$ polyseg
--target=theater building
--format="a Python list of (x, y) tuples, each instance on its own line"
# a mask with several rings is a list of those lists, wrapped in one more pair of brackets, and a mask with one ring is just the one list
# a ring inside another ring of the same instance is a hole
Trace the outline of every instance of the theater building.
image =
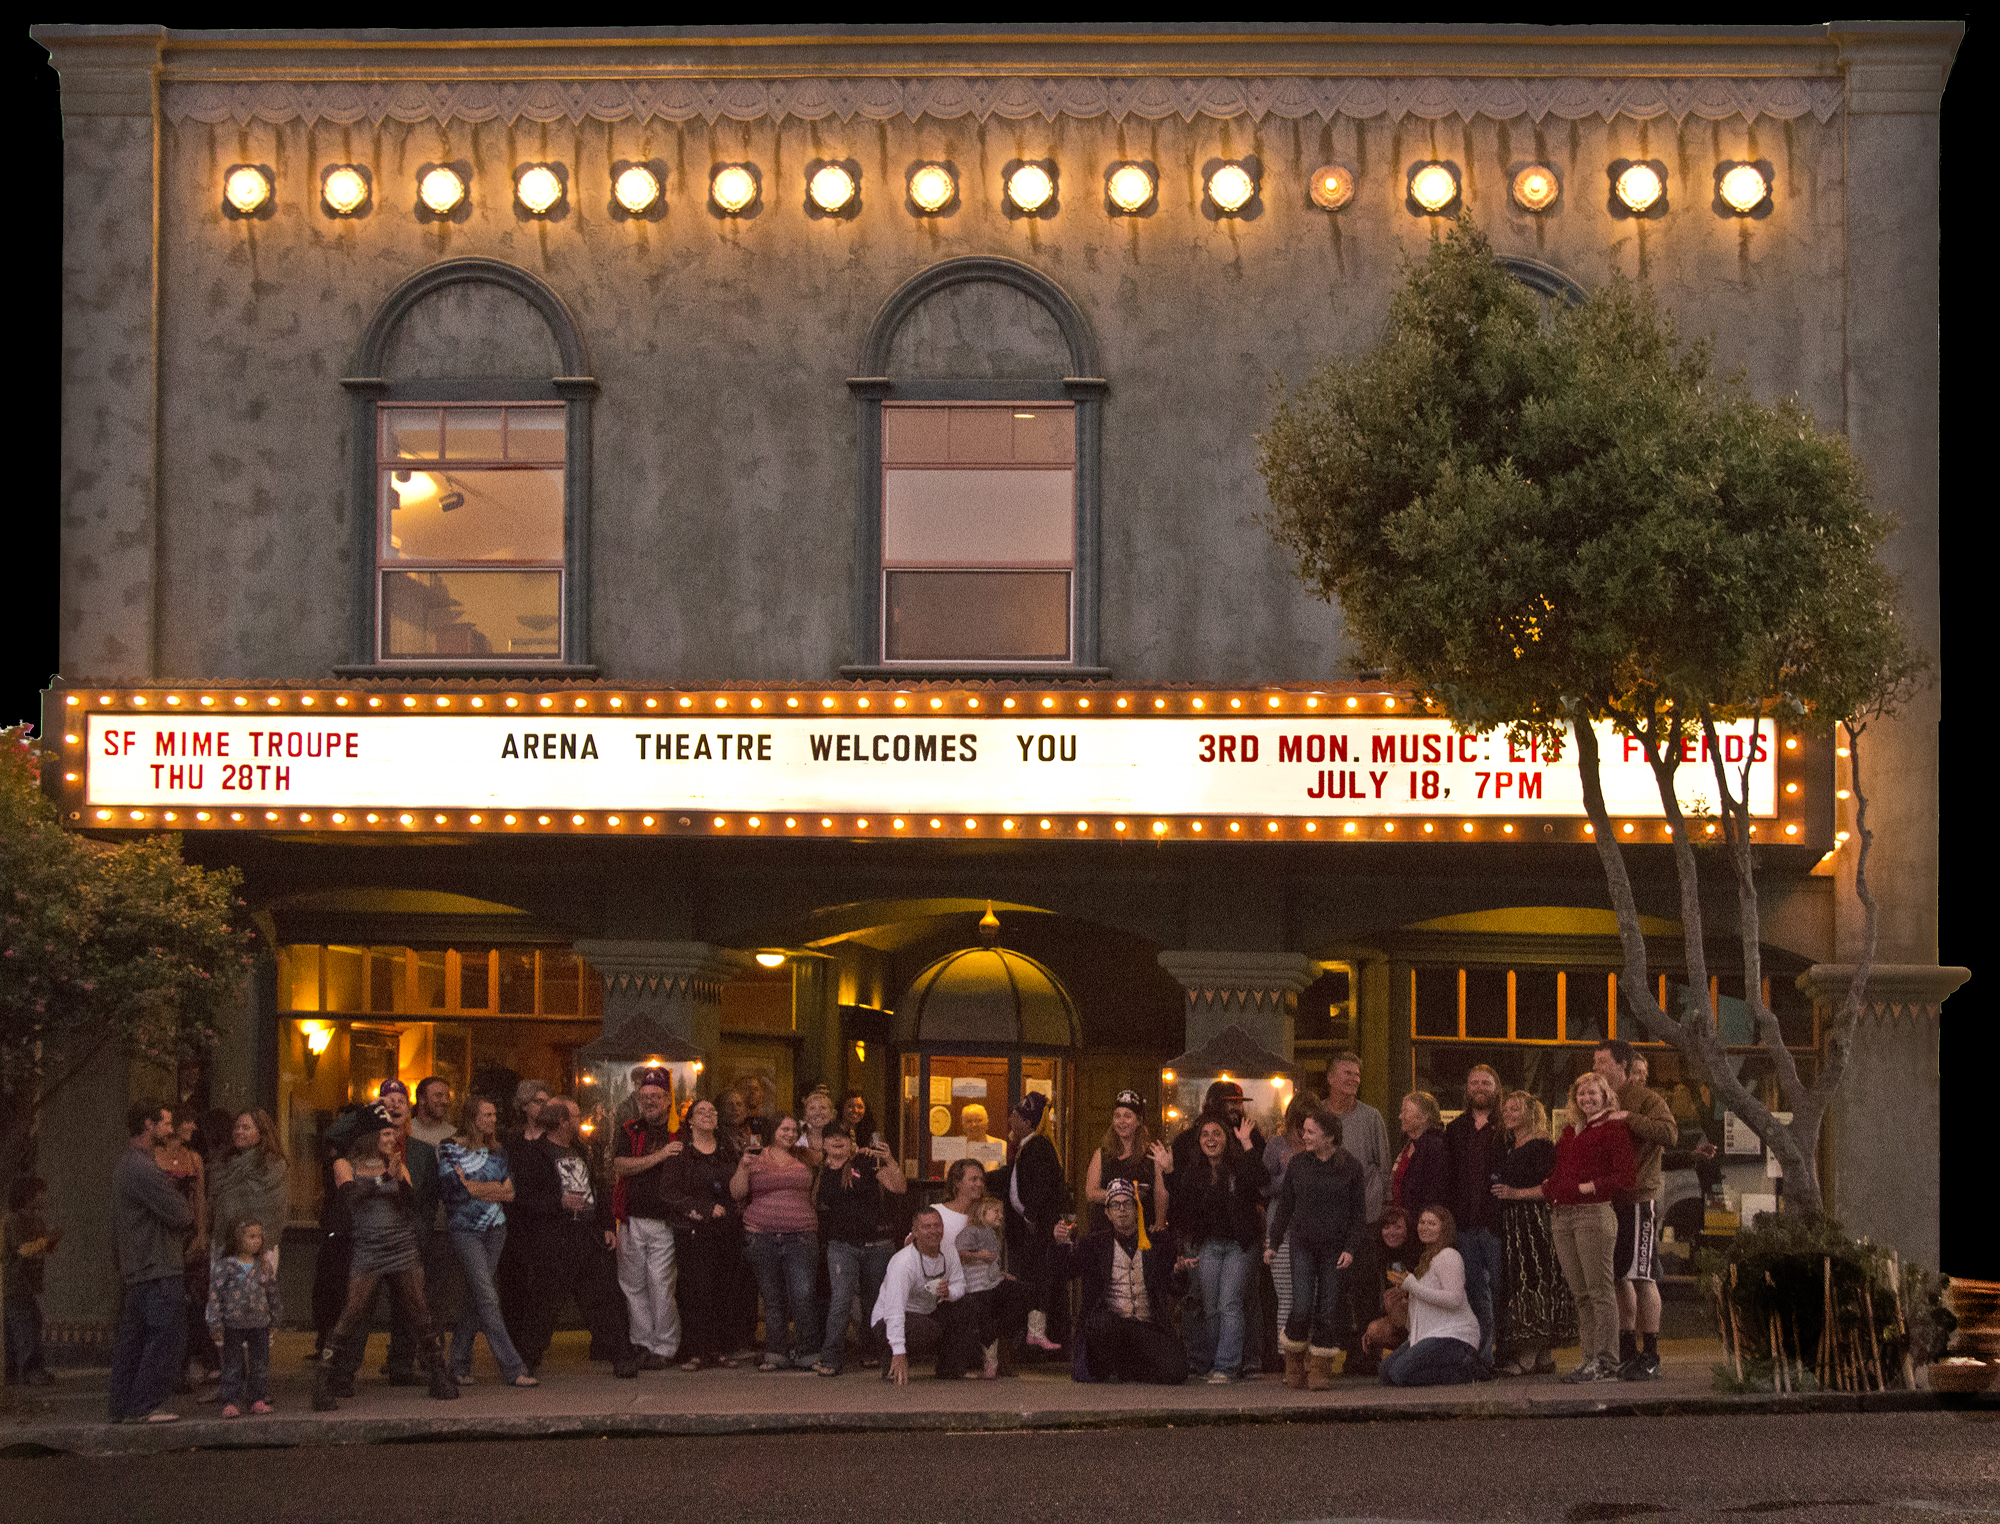
[[(78, 830), (183, 832), (192, 858), (241, 868), (263, 951), (239, 1021), (179, 1090), (191, 1103), (270, 1107), (298, 1161), (327, 1113), (392, 1075), (489, 1088), (528, 1075), (609, 1105), (637, 1058), (671, 1059), (689, 1095), (759, 1074), (786, 1100), (814, 1083), (860, 1092), (921, 1178), (993, 1150), (1010, 1103), (1039, 1089), (1078, 1180), (1120, 1088), (1140, 1088), (1169, 1131), (1232, 1052), (1259, 1106), (1276, 1106), (1352, 1046), (1377, 1107), (1423, 1087), (1451, 1106), (1473, 1061), (1554, 1101), (1601, 1036), (1643, 1037), (1619, 998), (1615, 931), (1572, 765), (1448, 729), (1351, 663), (1337, 613), (1307, 596), (1263, 528), (1255, 454), (1273, 383), (1373, 342), (1403, 263), (1466, 209), (1514, 273), (1551, 301), (1640, 275), (1766, 397), (1795, 393), (1850, 437), (1902, 525), (1890, 547), (1916, 635), (1937, 655), (1938, 109), (1959, 26), (1862, 25), (1543, 34), (1531, 28), (789, 34), (781, 31), (305, 33), (46, 27), (65, 132), (62, 671), (45, 710), (50, 785)], [(1939, 1008), (1962, 973), (1937, 968), (1936, 691), (1875, 742), (1881, 963), (1825, 1166), (1847, 1221), (1935, 1261), (1936, 1119)], [(1844, 771), (1830, 741), (1766, 727), (1756, 745), (1767, 995), (1805, 1064), (1857, 936)], [(1648, 774), (1609, 742), (1607, 778), (1664, 986), (1686, 977), (1672, 868)], [(43, 1155), (95, 1182), (119, 1145), (123, 1103), (169, 1082), (135, 1071), (43, 1122)], [(1711, 870), (1710, 1002), (1754, 1075), (1728, 882)], [(1735, 1136), (1659, 1047), (1653, 1076), (1689, 1129)], [(1684, 1227), (1769, 1190), (1754, 1144)], [(50, 1312), (83, 1318), (107, 1291), (84, 1278)], [(296, 1170), (293, 1216), (310, 1221), (318, 1184)]]

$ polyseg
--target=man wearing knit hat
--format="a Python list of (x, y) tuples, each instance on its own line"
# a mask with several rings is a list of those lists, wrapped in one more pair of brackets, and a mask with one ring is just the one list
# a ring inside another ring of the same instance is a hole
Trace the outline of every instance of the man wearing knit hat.
[(674, 1077), (665, 1067), (652, 1066), (637, 1072), (634, 1092), (639, 1115), (622, 1126), (612, 1164), (614, 1213), (617, 1223), (617, 1273), (628, 1306), (630, 1338), (641, 1369), (664, 1370), (672, 1364), (679, 1350), (681, 1330), (675, 1295), (677, 1277), (671, 1209), (665, 1195), (665, 1162), (682, 1151), (684, 1144), (674, 1138), (669, 1121)]
[(1059, 1351), (1062, 1345), (1051, 1337), (1048, 1322), (1052, 1301), (1050, 1265), (1057, 1220), (1069, 1204), (1069, 1190), (1062, 1165), (1051, 1140), (1039, 1131), (1049, 1101), (1046, 1095), (1030, 1091), (1008, 1114), (1008, 1137), (1012, 1152), (1011, 1162), (991, 1175), (989, 1185), (1003, 1198), (1010, 1259), (1028, 1295), (1027, 1345), (1041, 1351)]
[(1072, 1375), (1078, 1381), (1118, 1380), (1171, 1385), (1184, 1384), (1188, 1369), (1184, 1350), (1171, 1329), (1171, 1274), (1175, 1259), (1170, 1230), (1162, 1230), (1160, 1243), (1148, 1239), (1131, 1182), (1115, 1178), (1107, 1188), (1105, 1211), (1110, 1225), (1076, 1242), (1072, 1225), (1063, 1222), (1056, 1228), (1057, 1268), (1064, 1279), (1082, 1279), (1082, 1311), (1073, 1343)]

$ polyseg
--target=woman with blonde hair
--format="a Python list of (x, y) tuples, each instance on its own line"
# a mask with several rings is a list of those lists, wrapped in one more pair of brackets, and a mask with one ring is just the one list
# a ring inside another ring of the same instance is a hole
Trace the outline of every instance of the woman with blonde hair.
[(1502, 1376), (1551, 1373), (1555, 1368), (1553, 1349), (1576, 1339), (1576, 1311), (1555, 1252), (1548, 1202), (1529, 1196), (1554, 1170), (1557, 1150), (1548, 1133), (1547, 1113), (1540, 1100), (1520, 1089), (1505, 1096), (1499, 1108), (1508, 1143), (1491, 1193), (1501, 1201), (1501, 1240), (1504, 1295), (1498, 1308), (1501, 1350), (1509, 1357), (1497, 1368)]

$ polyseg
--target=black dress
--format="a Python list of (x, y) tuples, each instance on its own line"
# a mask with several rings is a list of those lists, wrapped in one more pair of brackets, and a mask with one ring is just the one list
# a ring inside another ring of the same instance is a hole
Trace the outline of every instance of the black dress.
[[(1540, 1200), (1508, 1200), (1501, 1203), (1501, 1240), (1504, 1295), (1499, 1299), (1497, 1344), (1504, 1348), (1562, 1347), (1578, 1342), (1576, 1307), (1552, 1245), (1550, 1204)], [(1546, 1138), (1534, 1138), (1522, 1144), (1510, 1144), (1498, 1169), (1502, 1184), (1526, 1189), (1544, 1183), (1555, 1166), (1556, 1146)]]

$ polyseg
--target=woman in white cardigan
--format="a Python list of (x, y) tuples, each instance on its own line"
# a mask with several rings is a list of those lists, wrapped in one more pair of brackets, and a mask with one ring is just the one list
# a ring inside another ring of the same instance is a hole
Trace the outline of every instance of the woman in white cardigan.
[(1413, 1272), (1390, 1272), (1390, 1278), (1409, 1294), (1409, 1342), (1385, 1357), (1380, 1368), (1381, 1383), (1396, 1386), (1462, 1385), (1480, 1378), (1482, 1367), (1479, 1358), (1480, 1327), (1466, 1294), (1464, 1261), (1455, 1247), (1455, 1220), (1443, 1206), (1426, 1207), (1417, 1218), (1417, 1238), (1424, 1248)]

